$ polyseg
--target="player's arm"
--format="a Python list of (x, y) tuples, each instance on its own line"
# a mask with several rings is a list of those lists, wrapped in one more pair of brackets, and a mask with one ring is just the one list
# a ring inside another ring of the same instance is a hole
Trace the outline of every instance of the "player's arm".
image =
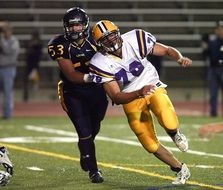
[(76, 70), (74, 70), (72, 62), (70, 59), (58, 59), (57, 61), (60, 69), (64, 74), (68, 80), (72, 81), (73, 82), (78, 83), (91, 82), (89, 75), (87, 74), (82, 73)]
[(69, 80), (73, 82), (78, 83), (90, 82), (90, 78), (88, 74), (80, 73), (82, 72), (77, 71), (73, 68), (73, 64), (71, 60), (67, 58), (69, 57), (68, 54), (67, 45), (58, 37), (54, 39), (48, 44), (48, 52), (52, 60), (56, 60), (58, 63), (60, 69), (66, 77)]
[(177, 49), (170, 46), (165, 45), (160, 43), (155, 43), (152, 54), (154, 55), (161, 56), (168, 56), (172, 59), (174, 60), (181, 65), (185, 67), (190, 65), (192, 64), (192, 60), (188, 58), (183, 56)]
[(152, 85), (147, 85), (140, 89), (132, 92), (126, 93), (128, 92), (121, 92), (120, 88), (118, 84), (115, 80), (112, 80), (112, 81), (104, 83), (103, 82), (103, 86), (107, 94), (115, 104), (125, 104), (130, 102), (134, 100), (135, 99), (139, 98), (152, 93), (154, 92), (154, 86)]

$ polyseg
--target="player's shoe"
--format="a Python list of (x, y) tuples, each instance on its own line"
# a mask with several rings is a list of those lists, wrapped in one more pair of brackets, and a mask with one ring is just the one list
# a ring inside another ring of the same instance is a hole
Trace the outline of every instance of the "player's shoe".
[(89, 172), (89, 177), (92, 183), (102, 183), (104, 180), (102, 176), (102, 174), (100, 170), (99, 170), (95, 172)]
[(186, 152), (188, 149), (188, 141), (185, 135), (181, 133), (179, 129), (178, 128), (177, 132), (173, 138), (172, 138), (174, 142), (179, 149), (180, 150), (183, 152)]
[(4, 171), (0, 171), (0, 186), (4, 186), (8, 184), (10, 182), (10, 178), (12, 177), (9, 173)]
[(186, 164), (182, 164), (182, 166), (181, 170), (177, 173), (177, 175), (176, 179), (171, 183), (177, 185), (181, 184), (185, 184), (186, 182), (190, 177), (191, 176), (190, 171), (187, 166)]
[(13, 165), (8, 156), (8, 152), (6, 148), (4, 147), (0, 147), (0, 164), (2, 164), (10, 175), (14, 174), (13, 173)]
[(13, 174), (13, 166), (10, 160), (9, 161), (8, 153), (7, 149), (4, 147), (0, 147), (0, 164), (2, 164), (6, 170), (7, 171), (0, 171), (0, 186), (4, 186), (8, 184)]

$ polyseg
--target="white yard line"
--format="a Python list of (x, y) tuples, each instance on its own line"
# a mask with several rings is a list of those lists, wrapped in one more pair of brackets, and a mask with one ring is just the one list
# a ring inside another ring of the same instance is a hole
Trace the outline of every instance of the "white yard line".
[(77, 134), (74, 132), (67, 131), (63, 130), (54, 129), (43, 127), (36, 126), (32, 125), (26, 125), (25, 128), (26, 129), (34, 131), (48, 133), (61, 135), (68, 136), (77, 137)]
[[(28, 125), (24, 127), (28, 130), (29, 130), (47, 133), (61, 135), (69, 137), (77, 137), (77, 133), (61, 130), (48, 128), (44, 127), (40, 127), (31, 125)], [(96, 139), (97, 140), (112, 142), (117, 143), (130, 145), (137, 146), (143, 146), (138, 142), (130, 140), (126, 140), (114, 138), (107, 137), (101, 136), (97, 136)], [(198, 151), (192, 150), (188, 150), (187, 153), (195, 155), (204, 156), (214, 157), (223, 158), (223, 155), (221, 154), (215, 154)], [(77, 141), (77, 138), (73, 139), (73, 141), (69, 138), (53, 137), (47, 137), (48, 139), (52, 139), (48, 141), (55, 142), (72, 142)], [(178, 148), (170, 147), (168, 147), (171, 151), (180, 152)], [(38, 140), (38, 138), (43, 138), (42, 140), (45, 138), (43, 137), (32, 137), (37, 140)], [(47, 142), (47, 139), (46, 139), (41, 142)], [(6, 140), (6, 138), (2, 139), (0, 139), (0, 141), (4, 140), (4, 139)], [(3, 141), (5, 142), (9, 142), (10, 141)], [(14, 143), (16, 142), (15, 140)], [(29, 136), (28, 138), (30, 138)], [(39, 139), (40, 140), (42, 139)]]
[(27, 167), (27, 169), (35, 171), (44, 171), (44, 169), (34, 166), (30, 167)]
[(78, 138), (76, 137), (42, 137), (44, 136), (38, 137), (23, 137), (19, 136), (21, 137), (14, 137), (0, 138), (0, 142), (9, 143), (67, 143), (78, 142)]

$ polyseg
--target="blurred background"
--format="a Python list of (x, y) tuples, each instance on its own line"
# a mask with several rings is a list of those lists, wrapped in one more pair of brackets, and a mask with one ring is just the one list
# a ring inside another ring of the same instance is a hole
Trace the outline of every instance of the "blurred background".
[(71, 7), (78, 6), (84, 8), (90, 19), (92, 25), (99, 20), (104, 19), (108, 19), (115, 22), (120, 28), (121, 34), (136, 28), (141, 28), (155, 35), (159, 41), (165, 44), (173, 46), (180, 50), (184, 56), (190, 57), (193, 61), (193, 65), (189, 68), (183, 69), (174, 62), (168, 59), (161, 60), (161, 80), (169, 85), (168, 90), (173, 102), (183, 101), (192, 102), (200, 102), (205, 114), (208, 109), (207, 70), (207, 61), (203, 58), (202, 53), (201, 41), (205, 35), (212, 35), (217, 21), (223, 19), (223, 0), (105, 0), (81, 0), (77, 1), (69, 0), (0, 0), (0, 21), (5, 20), (9, 21), (13, 27), (15, 36), (19, 39), (21, 48), (19, 56), (19, 60), (15, 85), (16, 102), (20, 102), (24, 101), (23, 97), (24, 79), (26, 63), (25, 62), (27, 50), (27, 44), (33, 33), (39, 35), (42, 43), (42, 54), (40, 64), (40, 73), (38, 91), (30, 89), (30, 93), (29, 102), (39, 98), (53, 100), (57, 100), (57, 96), (56, 92), (58, 77), (58, 67), (56, 62), (51, 61), (47, 53), (47, 42), (56, 34), (63, 33), (62, 17), (67, 9)]

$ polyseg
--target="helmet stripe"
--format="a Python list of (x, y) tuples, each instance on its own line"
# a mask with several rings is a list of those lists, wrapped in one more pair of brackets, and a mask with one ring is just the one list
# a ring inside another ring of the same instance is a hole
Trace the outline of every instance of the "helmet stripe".
[(99, 28), (102, 33), (102, 34), (106, 32), (108, 30), (104, 23), (102, 22), (101, 21), (98, 25)]

